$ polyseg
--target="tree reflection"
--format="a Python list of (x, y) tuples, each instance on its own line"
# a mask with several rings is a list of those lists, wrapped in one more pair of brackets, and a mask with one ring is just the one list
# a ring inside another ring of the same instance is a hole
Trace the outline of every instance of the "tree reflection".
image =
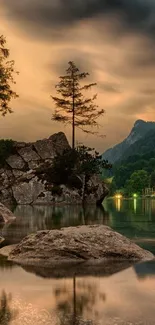
[[(86, 314), (90, 315), (92, 314), (93, 306), (94, 306), (97, 299), (98, 294), (98, 298), (105, 302), (106, 298), (106, 297), (103, 293), (102, 296), (98, 293), (96, 285), (91, 283), (86, 283), (86, 281), (85, 280), (81, 280), (77, 281), (76, 277), (73, 277), (73, 291), (71, 295), (69, 290), (66, 288), (60, 288), (55, 290), (55, 294), (57, 301), (57, 311), (60, 318), (60, 324), (63, 325), (91, 325), (96, 324), (91, 320), (84, 320), (84, 318)], [(98, 316), (96, 311), (95, 315)], [(103, 298), (104, 295), (104, 300)]]
[(12, 299), (11, 295), (8, 295), (4, 292), (6, 291), (2, 291), (0, 299), (0, 325), (6, 325), (10, 324), (10, 323), (15, 317), (15, 313), (16, 315), (15, 311), (12, 310), (10, 306), (10, 303)]

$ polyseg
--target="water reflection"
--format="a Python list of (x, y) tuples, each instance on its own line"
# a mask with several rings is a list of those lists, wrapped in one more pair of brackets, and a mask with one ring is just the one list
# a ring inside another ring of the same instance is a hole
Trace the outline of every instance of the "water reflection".
[(17, 206), (14, 212), (17, 218), (13, 223), (7, 224), (1, 228), (1, 234), (6, 240), (7, 244), (13, 244), (18, 242), (24, 237), (31, 233), (35, 232), (39, 230), (52, 229), (58, 229), (62, 227), (83, 225), (92, 224), (108, 224), (109, 216), (108, 212), (104, 208), (103, 206), (99, 207), (93, 206), (88, 206), (84, 207), (80, 206), (61, 206), (57, 207), (51, 206)]
[(134, 268), (134, 269), (136, 273), (138, 278), (140, 279), (144, 279), (150, 277), (155, 278), (155, 260), (150, 260), (152, 261), (149, 261), (135, 265)]
[[(8, 262), (6, 258), (0, 256), (0, 286), (1, 290), (0, 297), (0, 325), (92, 325), (116, 325), (130, 324), (153, 325), (155, 316), (154, 302), (155, 282), (155, 261), (151, 261), (139, 264), (116, 274), (108, 276), (109, 274), (97, 276), (97, 272), (91, 275), (92, 270), (84, 276), (74, 276), (68, 271), (68, 277), (58, 278), (51, 277), (51, 273), (45, 278), (37, 276), (37, 274), (45, 276), (45, 274), (35, 270), (36, 274), (27, 272), (23, 269)], [(19, 241), (23, 237), (32, 232), (43, 229), (49, 229), (70, 226), (76, 226), (82, 224), (103, 224), (111, 226), (116, 230), (135, 240), (141, 240), (140, 245), (155, 252), (155, 200), (149, 200), (133, 199), (131, 200), (123, 200), (119, 203), (114, 200), (108, 200), (104, 202), (104, 208), (99, 209), (93, 206), (88, 206), (83, 208), (79, 206), (72, 206), (46, 207), (18, 206), (15, 211), (17, 219), (13, 224), (5, 225), (1, 230), (1, 235), (7, 238), (8, 243), (14, 243)], [(116, 264), (113, 268), (115, 273), (117, 270)]]
[[(78, 281), (75, 276), (74, 278), (73, 276), (73, 283), (72, 292), (67, 290), (68, 289), (64, 287), (60, 288), (60, 287), (56, 288), (54, 292), (57, 302), (57, 307), (56, 309), (59, 316), (60, 322), (60, 324), (64, 325), (68, 325), (93, 324), (93, 321), (88, 319), (83, 321), (83, 317), (85, 313), (91, 314), (92, 311), (94, 307), (97, 297), (98, 292), (97, 291), (97, 287), (95, 283), (91, 283), (87, 284), (84, 280), (82, 281)], [(105, 295), (104, 294), (101, 298), (105, 300)]]
[[(78, 206), (59, 206), (55, 207), (49, 206), (17, 206), (14, 212), (17, 218), (12, 224), (1, 227), (0, 231), (0, 235), (7, 239), (6, 240), (7, 244), (13, 244), (19, 242), (24, 237), (30, 233), (36, 232), (37, 230), (58, 228), (72, 226), (95, 224), (102, 224), (110, 226), (115, 230), (134, 240), (141, 239), (155, 239), (155, 199), (150, 199), (144, 200), (137, 198), (138, 199), (125, 200), (121, 199), (106, 200), (103, 207), (88, 206), (84, 207)], [(155, 253), (155, 243), (152, 242), (143, 246)]]
[(17, 312), (15, 310), (11, 309), (10, 305), (12, 298), (10, 294), (8, 296), (5, 291), (2, 291), (0, 298), (0, 324), (3, 325), (9, 325), (12, 320), (16, 318)]
[[(154, 296), (155, 286), (154, 275), (144, 276), (148, 273), (148, 269), (155, 269), (151, 264), (144, 269), (144, 263), (140, 264), (109, 277), (77, 277), (57, 279), (46, 279), (40, 278), (32, 274), (26, 272), (19, 267), (4, 272), (0, 268), (0, 276), (3, 281), (4, 294), (1, 290), (0, 307), (0, 324), (3, 325), (61, 325), (115, 325), (127, 325), (131, 324), (138, 325), (153, 325), (155, 316), (154, 301)], [(6, 293), (11, 292), (12, 297)]]
[(14, 263), (10, 261), (7, 260), (7, 257), (0, 255), (0, 269), (3, 270), (10, 269), (10, 270), (14, 267)]
[(137, 199), (135, 197), (133, 201), (134, 205), (134, 211), (136, 215), (137, 207)]
[(119, 212), (121, 209), (121, 201), (122, 201), (120, 198), (116, 198), (116, 202), (115, 200), (116, 206), (116, 210)]

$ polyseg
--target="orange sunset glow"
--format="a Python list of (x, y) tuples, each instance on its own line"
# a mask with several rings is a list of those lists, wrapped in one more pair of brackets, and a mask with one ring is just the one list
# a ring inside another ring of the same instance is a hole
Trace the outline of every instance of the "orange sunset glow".
[[(142, 1), (135, 1), (135, 14), (132, 14), (134, 4), (121, 1), (117, 8), (116, 1), (111, 1), (111, 5), (106, 2), (90, 0), (84, 1), (76, 0), (72, 1), (28, 0), (0, 0), (1, 26), (1, 33), (7, 38), (7, 45), (10, 49), (10, 58), (15, 60), (16, 68), (20, 73), (16, 78), (16, 90), (20, 98), (11, 102), (14, 113), (0, 119), (0, 137), (28, 141), (33, 141), (39, 138), (47, 137), (60, 130), (65, 132), (69, 140), (71, 139), (71, 129), (50, 120), (54, 109), (54, 104), (49, 96), (55, 93), (55, 86), (60, 75), (64, 74), (68, 61), (72, 59), (81, 70), (89, 72), (91, 81), (98, 83), (95, 90), (98, 94), (97, 104), (106, 111), (100, 122), (100, 133), (106, 135), (105, 139), (92, 136), (88, 136), (77, 130), (77, 140), (97, 148), (101, 152), (125, 138), (136, 119), (155, 120), (155, 114), (154, 108), (155, 96), (154, 88), (155, 74), (154, 38), (153, 31), (153, 15), (155, 7), (155, 1), (148, 1), (145, 9)], [(148, 13), (152, 12), (152, 20)], [(146, 12), (143, 16), (143, 10)]]

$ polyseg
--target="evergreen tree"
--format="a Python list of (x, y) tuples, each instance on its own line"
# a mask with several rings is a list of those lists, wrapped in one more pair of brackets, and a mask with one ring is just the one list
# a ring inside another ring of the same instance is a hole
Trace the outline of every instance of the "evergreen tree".
[(72, 148), (75, 149), (75, 127), (81, 128), (83, 132), (94, 134), (98, 134), (98, 132), (94, 132), (87, 129), (87, 127), (98, 127), (99, 125), (96, 120), (104, 114), (104, 109), (98, 109), (98, 106), (94, 103), (97, 97), (96, 93), (92, 98), (88, 98), (83, 95), (83, 91), (89, 90), (92, 87), (96, 85), (96, 83), (92, 83), (85, 85), (81, 85), (80, 82), (84, 80), (89, 74), (85, 72), (81, 73), (74, 63), (70, 61), (68, 69), (66, 71), (66, 76), (60, 76), (60, 82), (56, 85), (57, 93), (62, 97), (57, 97), (51, 96), (55, 103), (56, 107), (55, 112), (52, 117), (53, 120), (56, 121), (68, 124), (68, 123), (72, 125)]
[(1, 34), (0, 39), (0, 111), (3, 116), (4, 116), (8, 113), (12, 113), (12, 109), (10, 108), (9, 104), (12, 98), (17, 98), (18, 96), (15, 91), (12, 90), (11, 85), (11, 84), (15, 84), (14, 77), (14, 73), (18, 73), (14, 71), (14, 61), (9, 61), (8, 59), (10, 54), (8, 49), (6, 47), (6, 41), (5, 39)]
[(148, 187), (149, 183), (149, 178), (148, 173), (144, 170), (138, 170), (133, 173), (130, 178), (126, 183), (126, 187), (128, 194), (131, 194), (136, 193), (142, 195), (143, 190), (147, 187)]
[(151, 187), (155, 187), (155, 171), (153, 171), (150, 176), (150, 185)]

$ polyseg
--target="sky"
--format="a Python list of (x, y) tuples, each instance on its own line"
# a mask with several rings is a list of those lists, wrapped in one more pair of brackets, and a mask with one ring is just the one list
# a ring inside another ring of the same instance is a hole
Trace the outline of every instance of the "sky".
[(59, 76), (64, 74), (69, 60), (74, 61), (81, 71), (85, 71), (90, 73), (89, 81), (98, 83), (93, 92), (98, 93), (97, 103), (101, 109), (105, 109), (105, 114), (99, 121), (100, 126), (99, 131), (105, 138), (86, 135), (77, 129), (76, 136), (77, 141), (95, 148), (101, 152), (121, 141), (127, 136), (136, 119), (155, 120), (155, 113), (154, 109), (155, 95), (155, 0), (21, 0), (0, 0), (0, 31), (7, 39), (7, 44), (10, 49), (10, 58), (15, 60), (15, 67), (20, 73), (16, 78), (16, 90), (20, 98), (12, 101), (11, 105), (14, 110), (13, 114), (0, 118), (0, 138), (11, 138), (22, 141), (33, 141), (37, 139), (46, 138), (55, 132), (63, 131), (71, 141), (71, 131), (70, 127), (55, 123), (50, 119), (55, 107), (50, 95), (55, 95), (55, 85), (59, 80)]

